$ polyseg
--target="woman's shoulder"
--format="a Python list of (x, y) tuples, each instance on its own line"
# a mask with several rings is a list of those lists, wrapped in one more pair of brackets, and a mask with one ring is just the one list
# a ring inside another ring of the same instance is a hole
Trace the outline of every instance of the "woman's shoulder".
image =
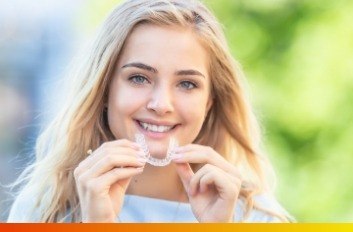
[(271, 223), (286, 222), (288, 221), (288, 214), (285, 209), (281, 206), (274, 196), (270, 194), (260, 194), (253, 197), (254, 203), (253, 208), (246, 215), (246, 207), (244, 199), (241, 199), (237, 205), (236, 212), (239, 212), (235, 216), (234, 221), (252, 222), (267, 222)]

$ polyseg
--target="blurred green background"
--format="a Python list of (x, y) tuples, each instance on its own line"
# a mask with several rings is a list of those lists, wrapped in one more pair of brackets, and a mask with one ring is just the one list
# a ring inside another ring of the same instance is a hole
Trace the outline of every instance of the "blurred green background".
[[(223, 25), (233, 55), (242, 65), (249, 82), (253, 104), (264, 131), (264, 144), (276, 171), (278, 180), (276, 195), (285, 208), (300, 222), (353, 222), (353, 172), (348, 170), (353, 170), (353, 24), (353, 1), (347, 0), (205, 0), (205, 2), (217, 16)], [(87, 0), (80, 4), (74, 16), (74, 31), (82, 38), (92, 34), (108, 13), (120, 1), (114, 0)]]
[[(353, 66), (353, 0), (206, 0), (205, 2), (211, 9), (222, 23), (233, 54), (242, 65), (249, 82), (253, 104), (264, 129), (264, 142), (277, 174), (277, 197), (287, 210), (300, 222), (353, 222)], [(108, 1), (103, 5), (91, 0), (84, 12), (87, 29), (98, 24), (117, 1)]]
[(323, 221), (353, 221), (353, 172), (348, 170), (353, 170), (353, 27), (353, 1), (305, 0), (266, 0), (222, 1), (207, 1), (225, 27), (225, 31), (234, 55), (242, 64), (249, 81), (252, 92), (253, 102), (264, 129), (265, 145), (277, 172), (278, 180), (277, 195), (280, 201), (297, 220), (302, 222)]

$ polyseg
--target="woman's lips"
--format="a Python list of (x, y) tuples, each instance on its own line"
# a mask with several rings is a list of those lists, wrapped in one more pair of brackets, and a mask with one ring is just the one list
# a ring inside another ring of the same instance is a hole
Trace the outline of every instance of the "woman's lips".
[[(150, 138), (157, 139), (162, 139), (168, 137), (178, 128), (180, 124), (177, 124), (172, 127), (172, 128), (167, 131), (162, 132), (149, 130), (150, 129), (146, 129), (141, 125), (142, 121), (136, 120), (135, 121), (140, 132), (144, 134), (146, 136)], [(150, 124), (152, 123), (147, 123)]]

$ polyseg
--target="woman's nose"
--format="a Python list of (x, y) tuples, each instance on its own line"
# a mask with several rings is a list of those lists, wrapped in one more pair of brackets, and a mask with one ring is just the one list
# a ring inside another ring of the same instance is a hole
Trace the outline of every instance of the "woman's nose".
[(159, 115), (163, 115), (174, 111), (173, 103), (173, 99), (172, 95), (171, 90), (167, 87), (160, 86), (153, 89), (149, 100), (147, 104), (147, 109), (154, 112)]

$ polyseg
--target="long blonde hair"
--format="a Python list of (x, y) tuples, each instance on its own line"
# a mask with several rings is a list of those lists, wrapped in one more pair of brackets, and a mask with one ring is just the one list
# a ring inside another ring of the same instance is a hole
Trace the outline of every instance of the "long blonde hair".
[(109, 86), (115, 66), (126, 39), (137, 24), (147, 23), (168, 26), (176, 25), (191, 28), (209, 53), (210, 59), (210, 73), (212, 89), (213, 104), (206, 118), (203, 126), (195, 142), (213, 147), (218, 152), (240, 169), (244, 175), (244, 184), (239, 195), (245, 199), (247, 212), (256, 206), (252, 198), (255, 194), (269, 191), (270, 187), (267, 174), (272, 168), (260, 149), (260, 132), (246, 95), (243, 75), (239, 66), (229, 53), (229, 49), (220, 25), (211, 12), (202, 4), (198, 1), (186, 0), (129, 0), (114, 9), (102, 25), (88, 51), (80, 58), (75, 72), (69, 78), (72, 85), (68, 96), (67, 103), (59, 114), (39, 137), (36, 146), (36, 158), (35, 163), (26, 169), (16, 183), (27, 182), (20, 194), (28, 194), (35, 195), (37, 199), (35, 207), (39, 212), (41, 221), (50, 222), (68, 220), (79, 221), (81, 213), (72, 170), (85, 158), (87, 149), (96, 149), (104, 142), (114, 139), (107, 125), (104, 104), (107, 100)]

